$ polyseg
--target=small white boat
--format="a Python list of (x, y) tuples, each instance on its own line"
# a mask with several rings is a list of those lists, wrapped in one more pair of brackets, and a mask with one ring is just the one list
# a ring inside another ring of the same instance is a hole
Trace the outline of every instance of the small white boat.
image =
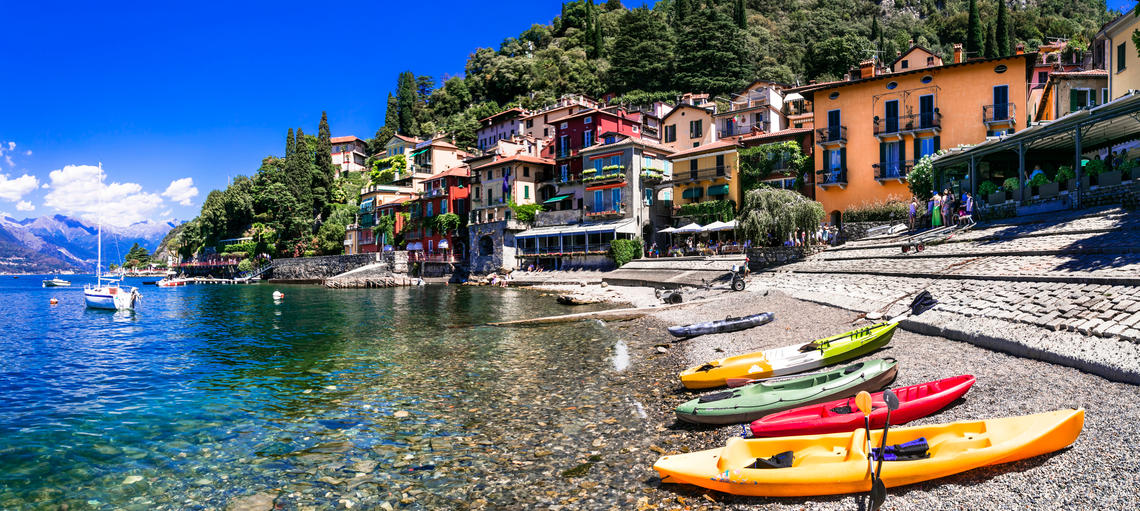
[[(84, 285), (84, 295), (86, 306), (90, 308), (112, 310), (133, 310), (137, 302), (142, 298), (136, 287), (131, 286), (127, 287), (120, 286), (122, 276), (120, 272), (118, 279), (103, 277), (101, 271), (101, 220), (100, 218), (98, 233), (98, 255), (96, 269), (96, 285)], [(100, 163), (99, 172), (100, 200), (102, 189), (102, 171)]]
[(272, 294), (273, 299), (275, 300), (279, 300), (283, 299), (285, 295), (281, 292), (277, 290), (275, 290)]
[(56, 277), (51, 279), (46, 279), (42, 281), (42, 287), (68, 287), (72, 284), (68, 281)]
[(157, 287), (170, 287), (183, 286), (188, 283), (188, 279), (163, 279), (156, 282)]

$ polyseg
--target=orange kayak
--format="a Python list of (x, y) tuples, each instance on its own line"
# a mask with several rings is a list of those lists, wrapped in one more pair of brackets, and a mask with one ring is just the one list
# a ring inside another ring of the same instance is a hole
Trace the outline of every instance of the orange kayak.
[[(846, 433), (753, 439), (733, 438), (722, 448), (661, 457), (654, 465), (664, 482), (685, 483), (738, 495), (789, 497), (867, 492), (871, 488), (866, 448), (866, 430), (860, 429)], [(881, 477), (886, 487), (896, 487), (948, 476), (985, 466), (1011, 462), (1059, 450), (1072, 444), (1083, 429), (1084, 409), (1064, 409), (1040, 414), (926, 426), (890, 428), (887, 441), (892, 445), (911, 443), (925, 438), (927, 458), (883, 462)], [(777, 455), (791, 451), (791, 465), (784, 468), (748, 468), (765, 465), (762, 461), (786, 457)], [(881, 440), (882, 430), (871, 430), (871, 442), (876, 448)]]

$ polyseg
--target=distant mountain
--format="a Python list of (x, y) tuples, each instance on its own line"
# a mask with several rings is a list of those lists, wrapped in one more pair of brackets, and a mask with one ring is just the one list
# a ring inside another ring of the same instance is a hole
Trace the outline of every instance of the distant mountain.
[[(44, 271), (45, 266), (49, 269), (93, 271), (97, 256), (98, 228), (82, 220), (62, 215), (56, 215), (20, 220), (9, 217), (0, 218), (0, 272), (21, 272)], [(121, 259), (135, 242), (153, 252), (168, 231), (182, 222), (157, 222), (143, 221), (125, 227), (103, 226), (103, 246), (104, 264), (121, 263)]]

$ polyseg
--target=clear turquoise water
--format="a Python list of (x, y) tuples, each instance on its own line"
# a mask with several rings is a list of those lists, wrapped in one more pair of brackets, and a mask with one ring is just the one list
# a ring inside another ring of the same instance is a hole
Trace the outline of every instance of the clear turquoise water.
[[(65, 503), (73, 508), (196, 509), (224, 506), (232, 497), (273, 489), (296, 494), (308, 501), (343, 491), (343, 486), (322, 487), (318, 477), (341, 471), (337, 477), (350, 478), (353, 464), (372, 459), (391, 487), (417, 488), (445, 499), (457, 488), (472, 485), (471, 475), (428, 475), (434, 465), (478, 463), (478, 454), (435, 448), (441, 440), (475, 434), (479, 424), (458, 411), (476, 409), (511, 388), (523, 363), (553, 364), (569, 355), (582, 362), (564, 367), (570, 377), (604, 364), (612, 346), (596, 341), (606, 328), (593, 322), (539, 330), (470, 327), (485, 322), (566, 312), (553, 298), (524, 290), (442, 286), (365, 290), (328, 290), (315, 286), (280, 286), (287, 298), (275, 304), (271, 285), (203, 286), (163, 289), (138, 284), (145, 295), (137, 313), (86, 310), (83, 305), (82, 284), (91, 277), (71, 276), (72, 288), (40, 288), (40, 277), (0, 277), (0, 303), (8, 304), (0, 322), (0, 502), (0, 509), (51, 508)], [(389, 479), (414, 478), (399, 486)], [(374, 486), (360, 486), (361, 491), (384, 491)]]

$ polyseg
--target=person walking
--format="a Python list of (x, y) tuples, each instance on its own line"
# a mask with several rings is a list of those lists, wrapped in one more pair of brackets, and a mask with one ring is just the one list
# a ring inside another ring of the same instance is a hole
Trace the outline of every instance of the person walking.
[(916, 215), (917, 209), (917, 200), (913, 196), (909, 206), (908, 217), (908, 231), (913, 233), (915, 226)]
[(942, 223), (941, 206), (942, 200), (939, 194), (936, 192), (930, 200), (932, 217), (932, 227), (941, 227)]

